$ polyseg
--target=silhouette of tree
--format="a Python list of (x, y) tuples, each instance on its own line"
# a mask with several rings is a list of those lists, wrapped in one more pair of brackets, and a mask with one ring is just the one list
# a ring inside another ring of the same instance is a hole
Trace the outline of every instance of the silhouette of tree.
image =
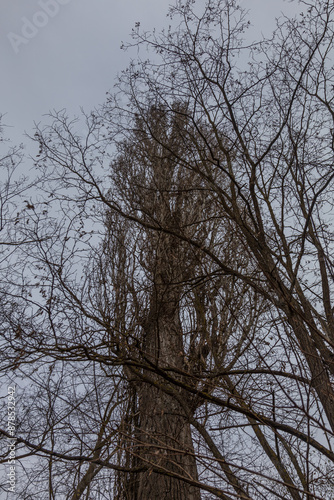
[(20, 417), (17, 429), (19, 461), (27, 454), (34, 456), (35, 470), (26, 469), (26, 481), (22, 479), (20, 494), (31, 499), (38, 489), (40, 498), (115, 498), (122, 500), (223, 498), (307, 500), (329, 498), (334, 494), (333, 469), (334, 396), (333, 235), (331, 216), (333, 205), (332, 89), (333, 9), (331, 2), (301, 2), (301, 16), (279, 20), (272, 38), (254, 43), (246, 42), (248, 19), (236, 0), (209, 0), (201, 11), (194, 1), (178, 2), (170, 11), (172, 28), (159, 34), (142, 33), (136, 25), (132, 46), (151, 50), (152, 62), (138, 58), (120, 77), (117, 96), (110, 96), (102, 107), (86, 117), (87, 135), (76, 134), (76, 124), (62, 112), (53, 114), (51, 124), (35, 132), (41, 150), (37, 163), (44, 181), (38, 199), (31, 201), (30, 223), (18, 226), (23, 241), (36, 241), (35, 245), (20, 246), (22, 279), (16, 290), (15, 307), (3, 311), (4, 366), (32, 381), (20, 403)]

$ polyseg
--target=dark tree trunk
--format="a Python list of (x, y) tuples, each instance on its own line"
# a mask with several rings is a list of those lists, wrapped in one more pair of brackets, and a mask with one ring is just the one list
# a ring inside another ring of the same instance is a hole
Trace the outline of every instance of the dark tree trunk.
[[(184, 410), (179, 403), (173, 396), (150, 384), (143, 383), (140, 392), (139, 404), (141, 437), (141, 457), (144, 462), (168, 471), (171, 475), (156, 473), (150, 470), (140, 476), (138, 496), (138, 500), (155, 499), (200, 500), (200, 492), (190, 484), (174, 478), (172, 473), (197, 480), (197, 470), (194, 456), (191, 429)], [(153, 362), (157, 362), (162, 366), (182, 368), (182, 334), (179, 322), (177, 309), (174, 304), (159, 304), (160, 309), (156, 315), (156, 320), (152, 318), (147, 330), (146, 339), (146, 352)], [(155, 382), (159, 383), (159, 378), (154, 376)], [(179, 391), (175, 387), (173, 391)], [(162, 379), (161, 383), (166, 384)]]
[[(200, 490), (187, 482), (177, 479), (173, 474), (197, 481), (198, 477), (190, 425), (183, 406), (178, 398), (164, 391), (155, 385), (143, 382), (139, 392), (140, 431), (141, 435), (140, 454), (141, 459), (150, 469), (139, 476), (138, 500), (168, 499), (179, 500), (201, 500)], [(179, 311), (180, 306), (181, 284), (185, 273), (176, 262), (180, 254), (180, 243), (164, 234), (157, 243), (155, 255), (155, 279), (149, 314), (146, 322), (143, 349), (145, 358), (163, 368), (184, 369), (184, 351), (182, 330)], [(166, 386), (166, 380), (146, 370), (143, 375), (151, 378), (155, 384)], [(175, 386), (171, 386), (171, 390), (187, 404), (186, 395), (182, 394), (182, 390)], [(158, 467), (167, 474), (153, 472), (153, 467)], [(168, 372), (177, 377), (173, 372)]]

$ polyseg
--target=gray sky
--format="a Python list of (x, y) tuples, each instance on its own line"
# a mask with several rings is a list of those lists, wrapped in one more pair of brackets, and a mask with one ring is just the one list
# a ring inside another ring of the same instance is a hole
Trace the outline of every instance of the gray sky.
[[(130, 56), (119, 49), (121, 40), (127, 40), (135, 21), (145, 20), (150, 27), (164, 24), (168, 2), (153, 0), (125, 0), (121, 1), (99, 0), (15, 0), (6, 1), (2, 0), (0, 8), (1, 26), (1, 49), (2, 72), (0, 93), (1, 99), (0, 111), (5, 114), (4, 123), (15, 127), (15, 135), (32, 128), (33, 121), (40, 121), (43, 115), (51, 109), (67, 108), (70, 114), (79, 112), (79, 107), (83, 106), (87, 111), (104, 100), (106, 91), (112, 87), (116, 74), (125, 66)], [(53, 18), (42, 7), (43, 3), (53, 9)], [(34, 29), (34, 24), (46, 25)], [(26, 35), (33, 34), (36, 30), (35, 35), (29, 39)], [(9, 129), (7, 133), (12, 135), (13, 129)]]
[[(130, 32), (136, 21), (140, 21), (143, 28), (150, 30), (154, 27), (158, 29), (169, 24), (166, 18), (168, 6), (173, 1), (165, 0), (8, 0), (0, 0), (0, 53), (1, 57), (0, 102), (0, 113), (6, 113), (4, 123), (12, 128), (6, 129), (6, 136), (17, 142), (23, 141), (23, 131), (32, 132), (33, 122), (48, 121), (42, 115), (53, 109), (67, 108), (70, 115), (79, 113), (80, 105), (87, 111), (104, 101), (106, 92), (112, 88), (117, 73), (127, 66), (132, 53), (120, 51), (120, 42), (130, 40)], [(292, 10), (293, 6), (282, 0), (244, 0), (244, 5), (251, 10), (251, 20), (254, 25), (252, 31), (255, 39), (261, 31), (268, 34), (274, 25), (274, 17), (279, 15), (282, 8), (286, 11)]]

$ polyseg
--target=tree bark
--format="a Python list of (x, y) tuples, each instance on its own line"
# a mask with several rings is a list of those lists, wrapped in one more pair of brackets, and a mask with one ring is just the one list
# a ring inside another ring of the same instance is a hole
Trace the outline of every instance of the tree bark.
[[(143, 463), (153, 468), (139, 475), (139, 484), (137, 500), (158, 499), (189, 500), (201, 500), (200, 491), (192, 485), (173, 477), (173, 473), (197, 481), (198, 477), (190, 424), (185, 412), (176, 397), (157, 387), (161, 384), (166, 385), (165, 381), (157, 375), (153, 375), (148, 371), (143, 374), (153, 379), (154, 385), (143, 382), (139, 390), (140, 440), (139, 453)], [(177, 255), (179, 251), (180, 243), (173, 240), (170, 236), (164, 235), (157, 243), (155, 262), (154, 290), (151, 300), (150, 309), (145, 326), (145, 338), (143, 344), (144, 358), (162, 368), (184, 369), (184, 354), (182, 328), (179, 315), (180, 293), (180, 285), (175, 283), (180, 283), (183, 274), (176, 262)], [(153, 471), (154, 466), (164, 470), (166, 474), (157, 473)], [(176, 391), (186, 400), (179, 388), (171, 387), (171, 392)]]

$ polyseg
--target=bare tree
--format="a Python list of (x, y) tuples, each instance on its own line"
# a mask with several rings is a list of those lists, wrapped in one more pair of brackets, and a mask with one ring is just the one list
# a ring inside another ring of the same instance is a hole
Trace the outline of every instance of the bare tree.
[[(26, 406), (18, 430), (19, 453), (33, 455), (44, 484), (40, 498), (109, 498), (140, 500), (151, 498), (324, 499), (333, 496), (334, 371), (333, 288), (333, 145), (332, 66), (334, 8), (330, 2), (300, 2), (303, 11), (298, 19), (282, 18), (271, 40), (246, 42), (247, 17), (235, 0), (209, 0), (201, 13), (192, 1), (179, 2), (169, 12), (176, 27), (157, 35), (134, 30), (133, 45), (154, 51), (153, 62), (137, 60), (119, 79), (119, 93), (86, 118), (87, 134), (82, 138), (64, 112), (53, 115), (53, 124), (35, 132), (41, 151), (37, 162), (45, 182), (28, 223), (19, 227), (23, 239), (37, 244), (21, 249), (25, 264), (15, 306), (4, 312), (4, 370), (10, 365), (32, 381), (30, 408)], [(40, 480), (29, 470), (21, 492), (30, 499)]]

